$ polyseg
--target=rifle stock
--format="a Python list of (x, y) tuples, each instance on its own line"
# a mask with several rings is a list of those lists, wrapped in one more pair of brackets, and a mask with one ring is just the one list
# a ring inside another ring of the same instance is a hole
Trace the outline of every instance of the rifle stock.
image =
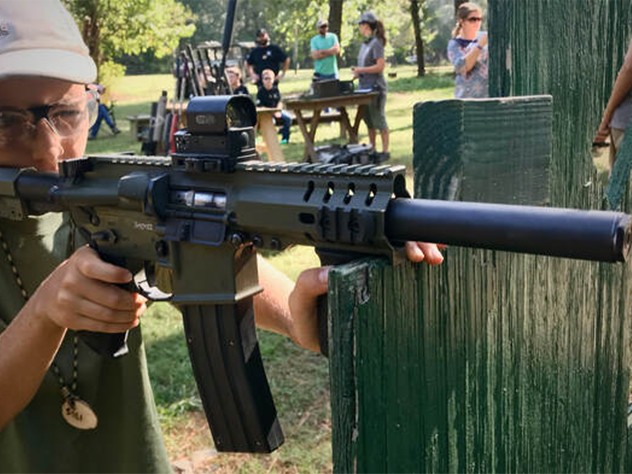
[(20, 219), (47, 212), (69, 212), (72, 220), (105, 259), (115, 259), (134, 273), (144, 271), (149, 286), (161, 289), (182, 312), (190, 357), (209, 425), (219, 451), (270, 452), (282, 443), (283, 437), (261, 359), (254, 326), (253, 298), (259, 291), (255, 248), (280, 250), (294, 244), (312, 245), (322, 254), (348, 260), (358, 255), (380, 255), (397, 262), (400, 252), (395, 248), (405, 240), (419, 240), (609, 262), (624, 261), (630, 248), (630, 216), (619, 213), (409, 199), (405, 186), (404, 166), (328, 165), (300, 163), (265, 163), (255, 159), (254, 142), (255, 108), (250, 98), (213, 96), (194, 98), (187, 109), (189, 130), (177, 133), (177, 152), (171, 159), (134, 156), (91, 156), (61, 163), (60, 175), (8, 168), (0, 169), (0, 218)]

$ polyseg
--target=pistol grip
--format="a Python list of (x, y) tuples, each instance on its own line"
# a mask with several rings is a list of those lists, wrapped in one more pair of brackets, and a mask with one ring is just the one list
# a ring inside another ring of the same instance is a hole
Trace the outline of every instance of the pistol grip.
[[(77, 334), (89, 347), (102, 356), (109, 356), (115, 358), (122, 356), (128, 353), (129, 349), (127, 345), (128, 331), (121, 333), (102, 333), (87, 331), (78, 331)], [(124, 267), (124, 260), (98, 252), (100, 258), (107, 262)], [(130, 292), (136, 292), (137, 288), (133, 280), (129, 282), (118, 286)], [(93, 244), (91, 248), (96, 248)]]
[(108, 356), (116, 358), (127, 354), (129, 350), (127, 344), (128, 331), (121, 333), (102, 333), (87, 331), (78, 331), (77, 334), (89, 347), (102, 356)]
[(277, 414), (264, 369), (256, 336), (252, 297), (247, 297), (234, 304), (178, 305), (182, 312), (186, 337), (193, 370), (209, 425), (218, 451), (223, 452), (256, 452), (267, 453), (273, 451), (283, 443), (284, 438), (277, 418)]

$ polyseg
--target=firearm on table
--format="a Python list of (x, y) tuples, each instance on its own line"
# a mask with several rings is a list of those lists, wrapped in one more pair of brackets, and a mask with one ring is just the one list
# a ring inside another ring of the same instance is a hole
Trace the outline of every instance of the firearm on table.
[[(381, 255), (395, 261), (404, 240), (415, 240), (609, 262), (625, 261), (630, 245), (630, 216), (619, 213), (409, 199), (405, 186), (405, 167), (365, 165), (330, 165), (299, 163), (266, 163), (256, 160), (255, 139), (256, 109), (247, 96), (212, 96), (192, 98), (187, 110), (188, 130), (176, 133), (177, 153), (169, 159), (138, 156), (93, 156), (62, 162), (60, 175), (25, 169), (0, 168), (0, 217), (18, 219), (47, 212), (68, 212), (79, 230), (104, 259), (123, 265), (135, 273), (143, 271), (147, 282), (139, 290), (151, 297), (155, 286), (182, 311), (191, 361), (206, 414), (218, 451), (270, 452), (282, 444), (283, 438), (259, 352), (254, 323), (253, 298), (259, 291), (256, 261), (256, 248), (279, 250), (293, 244), (313, 245), (321, 255), (349, 260), (359, 255)], [(124, 340), (118, 338), (114, 347), (105, 342), (105, 350), (113, 354)]]

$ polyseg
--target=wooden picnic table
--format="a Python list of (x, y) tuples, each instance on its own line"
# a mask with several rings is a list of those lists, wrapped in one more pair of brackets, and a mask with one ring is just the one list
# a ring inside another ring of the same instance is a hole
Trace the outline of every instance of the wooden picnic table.
[(143, 141), (143, 131), (149, 128), (151, 124), (151, 115), (145, 114), (140, 114), (138, 115), (131, 115), (126, 117), (130, 124), (130, 131), (133, 137), (138, 141)]
[(279, 108), (257, 107), (257, 126), (263, 138), (266, 148), (266, 152), (268, 156), (268, 161), (285, 161), (284, 157), (278, 138), (277, 128), (274, 123), (274, 114), (282, 110)]
[[(355, 92), (353, 93), (323, 98), (307, 98), (289, 99), (284, 102), (286, 107), (295, 114), (297, 123), (304, 137), (305, 147), (304, 154), (306, 161), (314, 162), (318, 160), (314, 146), (314, 142), (322, 111), (331, 108), (339, 109), (341, 127), (347, 135), (349, 143), (358, 143), (358, 130), (363, 117), (366, 106), (377, 96), (379, 92)], [(347, 111), (347, 107), (357, 107), (356, 113), (352, 123)], [(303, 111), (312, 111), (311, 118), (308, 123), (303, 115)]]

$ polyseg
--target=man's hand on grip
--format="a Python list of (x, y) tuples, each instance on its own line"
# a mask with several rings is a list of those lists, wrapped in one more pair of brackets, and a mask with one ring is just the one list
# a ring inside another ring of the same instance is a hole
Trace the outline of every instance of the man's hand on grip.
[(95, 251), (86, 246), (79, 249), (69, 258), (59, 265), (37, 289), (27, 304), (37, 314), (48, 319), (57, 326), (71, 329), (110, 333), (123, 332), (138, 325), (140, 316), (145, 308), (145, 298), (135, 293), (131, 293), (117, 286), (129, 282), (132, 276), (128, 270), (102, 261)]

